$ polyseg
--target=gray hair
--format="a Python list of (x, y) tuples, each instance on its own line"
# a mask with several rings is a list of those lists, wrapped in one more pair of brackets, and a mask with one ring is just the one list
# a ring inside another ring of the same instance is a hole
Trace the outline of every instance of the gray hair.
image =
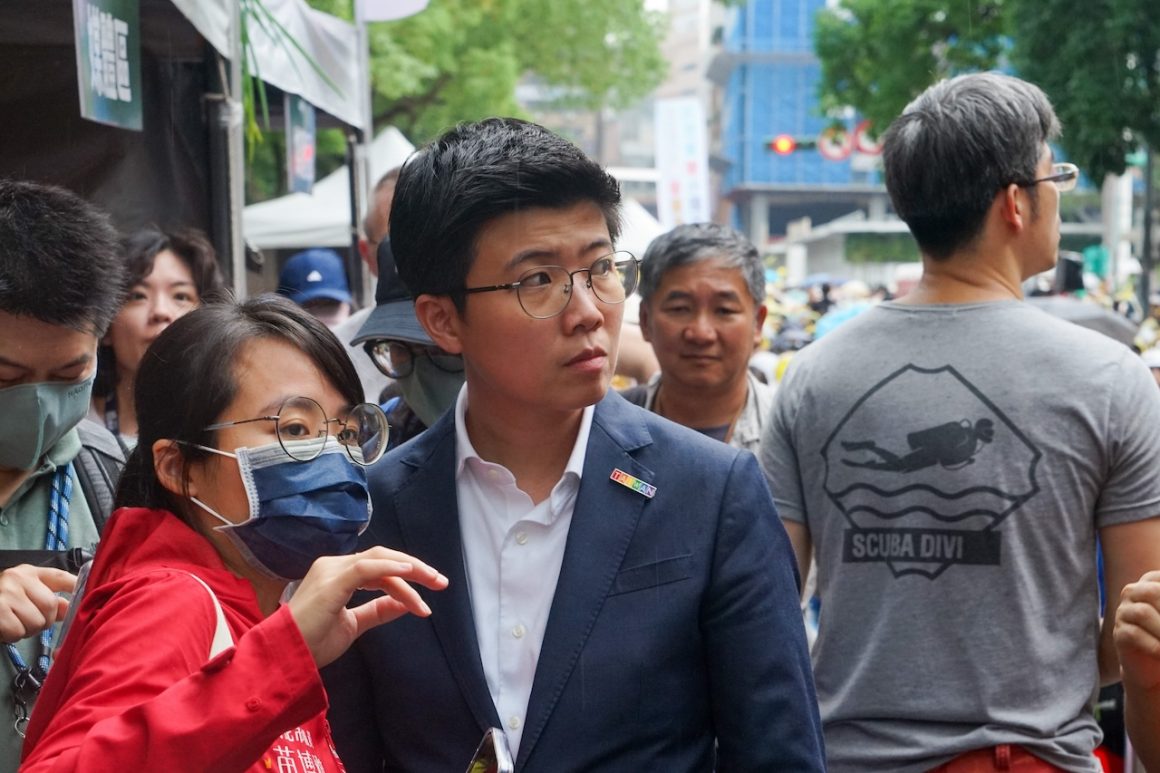
[[(897, 214), (906, 222), (923, 253), (942, 260), (971, 243), (979, 233), (996, 193), (1011, 183), (1023, 183), (1033, 180), (1043, 144), (1057, 138), (1061, 128), (1047, 96), (1035, 85), (999, 72), (965, 74), (934, 84), (909, 104), (883, 135), (883, 151), (886, 186)], [(1030, 188), (1033, 204), (1036, 190)]]
[(734, 229), (714, 223), (698, 223), (680, 225), (653, 240), (644, 253), (638, 291), (643, 301), (648, 303), (667, 271), (680, 266), (717, 258), (726, 266), (740, 270), (754, 302), (759, 305), (765, 303), (765, 268), (755, 245), (741, 233)]

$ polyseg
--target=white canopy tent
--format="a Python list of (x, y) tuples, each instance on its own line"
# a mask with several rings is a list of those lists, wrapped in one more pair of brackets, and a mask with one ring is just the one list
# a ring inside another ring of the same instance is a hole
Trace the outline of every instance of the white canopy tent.
[[(313, 194), (294, 193), (276, 199), (247, 206), (243, 212), (243, 231), (249, 244), (259, 249), (304, 249), (312, 247), (342, 248), (351, 244), (348, 169), (345, 165), (314, 185)], [(640, 257), (650, 242), (664, 230), (656, 219), (638, 202), (632, 199), (625, 199), (622, 206), (622, 233), (617, 246)], [(372, 181), (404, 161), (415, 148), (395, 127), (390, 127), (379, 134), (370, 146), (369, 155)]]
[[(349, 169), (344, 165), (315, 184), (312, 194), (294, 193), (276, 199), (247, 206), (243, 211), (243, 232), (248, 243), (259, 249), (304, 249), (314, 247), (342, 248), (351, 245)], [(414, 150), (414, 146), (393, 126), (380, 133), (369, 146), (370, 179), (372, 184), (393, 167), (400, 165)]]
[(622, 227), (621, 236), (617, 243), (617, 247), (633, 253), (637, 258), (641, 258), (651, 241), (664, 232), (664, 229), (656, 218), (650, 214), (646, 208), (634, 199), (624, 198), (621, 209)]

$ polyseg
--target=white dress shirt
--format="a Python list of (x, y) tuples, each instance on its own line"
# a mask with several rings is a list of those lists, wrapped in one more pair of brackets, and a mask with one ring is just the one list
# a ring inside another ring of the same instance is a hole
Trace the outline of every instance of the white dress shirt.
[(518, 486), (509, 469), (479, 458), (467, 434), (465, 419), (469, 396), (465, 385), (456, 401), (456, 486), (465, 566), (481, 659), (488, 687), (514, 756), (518, 754), (530, 693), (561, 566), (583, 466), (595, 406), (585, 407), (577, 437), (563, 475), (543, 502), (536, 505)]

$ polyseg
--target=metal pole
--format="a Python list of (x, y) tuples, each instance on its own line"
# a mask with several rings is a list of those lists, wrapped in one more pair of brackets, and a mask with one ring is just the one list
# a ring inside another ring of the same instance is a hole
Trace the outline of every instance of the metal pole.
[(372, 184), (368, 147), (374, 138), (370, 69), (369, 32), (362, 2), (355, 0), (353, 4), (356, 32), (358, 39), (360, 104), (363, 124), (347, 134), (347, 164), (349, 172), (351, 205), (351, 268), (350, 277), (352, 290), (361, 306), (373, 302), (374, 280), (369, 271), (365, 270), (359, 251), (359, 237), (363, 213), (368, 212), (371, 205), (369, 197)]
[(1142, 221), (1142, 253), (1140, 257), (1141, 269), (1140, 281), (1138, 288), (1139, 300), (1143, 318), (1147, 319), (1150, 309), (1150, 288), (1152, 273), (1155, 263), (1153, 254), (1152, 223), (1154, 192), (1153, 178), (1154, 174), (1154, 154), (1150, 146), (1146, 146), (1144, 207)]
[(350, 206), (351, 240), (348, 258), (345, 262), (352, 292), (360, 305), (365, 305), (367, 298), (365, 288), (363, 266), (359, 250), (360, 192), (366, 187), (362, 183), (363, 177), (360, 166), (359, 139), (360, 132), (352, 130), (346, 134), (346, 160), (348, 171), (348, 177)]
[(243, 91), (242, 70), (241, 8), (240, 0), (235, 0), (230, 4), (231, 20), (230, 51), (228, 63), (230, 98), (222, 103), (226, 118), (228, 165), (228, 185), (230, 224), (230, 249), (231, 285), (238, 298), (245, 298), (248, 293), (242, 220), (242, 211), (244, 204), (245, 152), (241, 95)]

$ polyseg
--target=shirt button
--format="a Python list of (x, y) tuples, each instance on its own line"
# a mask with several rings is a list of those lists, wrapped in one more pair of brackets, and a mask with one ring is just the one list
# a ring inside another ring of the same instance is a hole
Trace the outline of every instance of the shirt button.
[(250, 712), (257, 712), (262, 706), (262, 701), (257, 698), (249, 698), (245, 703), (245, 708)]
[(508, 725), (510, 729), (515, 730), (519, 729), (521, 725), (521, 719), (517, 716), (511, 716), (508, 720)]
[(526, 544), (528, 540), (528, 536), (526, 532), (518, 532), (515, 537), (517, 544), (522, 545)]
[(490, 469), (488, 472), (489, 477), (493, 479), (498, 479), (500, 476), (500, 472), (495, 469)]
[(522, 624), (517, 624), (512, 630), (512, 634), (515, 638), (519, 639), (523, 637), (526, 633), (526, 627)]

